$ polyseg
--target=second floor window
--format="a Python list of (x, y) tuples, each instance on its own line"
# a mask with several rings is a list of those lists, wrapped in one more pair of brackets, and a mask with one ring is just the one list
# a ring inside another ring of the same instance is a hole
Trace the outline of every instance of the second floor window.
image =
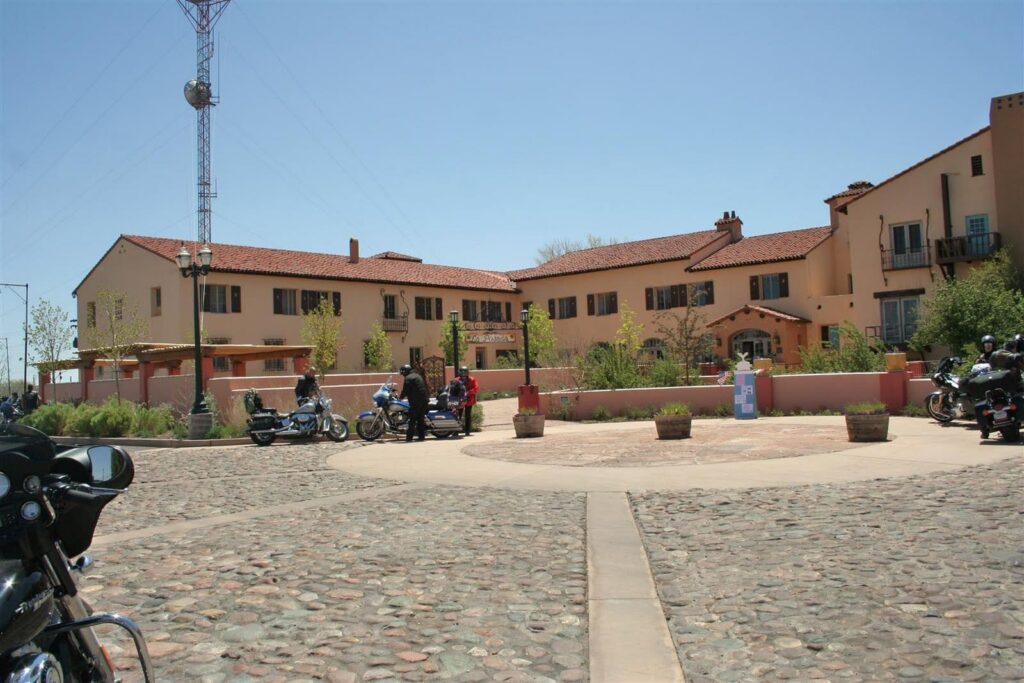
[(317, 309), (321, 301), (326, 300), (331, 301), (331, 307), (335, 316), (341, 316), (341, 293), (337, 291), (333, 292), (313, 290), (301, 290), (300, 299), (301, 310), (303, 314), (307, 314)]
[(202, 308), (203, 312), (222, 313), (227, 313), (227, 288), (223, 285), (202, 285), (201, 297), (202, 303)]
[(617, 314), (617, 292), (607, 292), (605, 293), (591, 294), (587, 296), (587, 301), (588, 315), (597, 315), (599, 316)]
[[(689, 285), (690, 292), (689, 303), (690, 306), (702, 306), (714, 304), (714, 292), (713, 281), (705, 281)], [(788, 283), (787, 285), (787, 295), (788, 293)], [(781, 277), (785, 277), (784, 273)]]
[[(502, 315), (502, 302), (485, 301), (481, 301), (480, 304), (481, 321), (490, 322), (499, 322), (503, 320)], [(510, 313), (510, 304), (508, 304), (509, 311)]]
[(575, 296), (565, 297), (555, 299), (553, 298), (548, 300), (549, 316), (554, 319), (560, 319), (573, 318), (577, 316), (577, 305)]
[(162, 302), (161, 287), (151, 287), (151, 316), (160, 316), (162, 312)]
[(756, 275), (750, 277), (750, 298), (753, 300), (766, 300), (789, 297), (788, 277), (788, 273), (775, 273), (777, 274)]
[(415, 297), (415, 318), (421, 320), (443, 320), (443, 307), (441, 298), (423, 297)]
[(383, 318), (386, 319), (392, 320), (397, 318), (396, 303), (396, 295), (383, 295)]
[(903, 268), (928, 265), (928, 254), (924, 247), (922, 236), (922, 226), (920, 222), (902, 224), (895, 224), (890, 226), (891, 234), (892, 262), (893, 268)]
[(293, 289), (285, 289), (273, 288), (273, 313), (281, 315), (298, 315), (297, 304), (297, 290)]
[(462, 299), (462, 314), (464, 322), (475, 322), (479, 320), (478, 306), (478, 302), (475, 300)]

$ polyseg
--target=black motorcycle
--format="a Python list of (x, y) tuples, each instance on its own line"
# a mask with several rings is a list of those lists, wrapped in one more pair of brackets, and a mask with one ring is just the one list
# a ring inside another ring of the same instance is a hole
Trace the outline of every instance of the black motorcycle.
[(955, 419), (970, 417), (973, 413), (975, 404), (983, 397), (983, 393), (979, 393), (974, 389), (975, 383), (971, 381), (989, 371), (989, 366), (983, 363), (975, 365), (969, 374), (962, 378), (955, 375), (953, 371), (961, 362), (961, 358), (954, 356), (941, 359), (935, 374), (931, 378), (938, 390), (929, 394), (925, 400), (925, 407), (930, 417), (941, 423), (947, 423)]
[[(133, 480), (134, 468), (130, 455), (120, 447), (90, 446), (59, 450), (45, 434), (20, 424), (0, 423), (0, 640), (0, 680), (51, 683), (86, 681), (112, 683), (116, 675), (110, 657), (98, 641), (92, 627), (108, 623), (125, 629), (132, 636), (146, 681), (154, 681), (150, 659), (141, 631), (131, 619), (114, 614), (95, 614), (79, 593), (74, 575), (87, 573), (93, 561), (83, 553), (91, 544), (100, 513)], [(69, 559), (81, 555), (73, 564)]]
[(1018, 442), (1020, 438), (1021, 423), (1024, 418), (1024, 399), (1019, 376), (1015, 370), (1005, 370), (998, 373), (1005, 376), (1000, 385), (993, 386), (985, 392), (985, 399), (976, 404), (975, 413), (982, 438), (988, 438), (991, 433), (998, 431), (1007, 442)]

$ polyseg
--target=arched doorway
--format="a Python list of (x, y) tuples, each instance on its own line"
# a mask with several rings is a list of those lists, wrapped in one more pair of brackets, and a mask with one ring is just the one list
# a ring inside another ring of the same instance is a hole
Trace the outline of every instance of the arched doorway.
[(771, 358), (773, 355), (771, 334), (762, 330), (748, 329), (736, 333), (732, 338), (730, 345), (733, 358), (738, 358), (738, 354), (743, 353), (748, 361), (758, 358)]

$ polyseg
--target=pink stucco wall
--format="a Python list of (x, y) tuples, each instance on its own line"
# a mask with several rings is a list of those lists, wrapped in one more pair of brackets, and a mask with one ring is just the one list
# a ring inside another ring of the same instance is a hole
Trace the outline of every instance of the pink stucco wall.
[(841, 410), (848, 404), (867, 401), (878, 401), (880, 397), (879, 373), (844, 373), (834, 374), (784, 375), (773, 378), (773, 408), (788, 412), (798, 409), (811, 412), (824, 408), (837, 411)]
[(81, 399), (82, 387), (80, 382), (65, 382), (61, 383), (47, 383), (45, 386), (45, 397), (48, 402), (53, 400), (61, 402), (67, 402), (76, 401)]
[(570, 410), (570, 419), (577, 420), (590, 419), (598, 405), (607, 409), (614, 415), (618, 417), (626, 407), (659, 407), (667, 403), (680, 402), (688, 404), (694, 412), (710, 412), (720, 405), (728, 405), (731, 411), (733, 400), (733, 387), (729, 385), (721, 386), (700, 386), (606, 390), (574, 392), (575, 391), (553, 392), (542, 396), (542, 408), (546, 414), (557, 414), (567, 398)]
[(172, 376), (168, 375), (158, 375), (149, 379), (149, 402), (150, 406), (171, 405), (175, 411), (182, 414), (187, 413), (194, 399), (194, 385), (193, 374)]
[(907, 403), (918, 406), (923, 408), (926, 396), (937, 389), (934, 384), (930, 379), (912, 379), (908, 382), (907, 395)]
[[(89, 403), (102, 403), (117, 394), (117, 387), (114, 380), (93, 380), (89, 382), (88, 395)], [(120, 398), (123, 400), (134, 401), (139, 401), (139, 380), (136, 376), (130, 379), (120, 379), (119, 384)]]

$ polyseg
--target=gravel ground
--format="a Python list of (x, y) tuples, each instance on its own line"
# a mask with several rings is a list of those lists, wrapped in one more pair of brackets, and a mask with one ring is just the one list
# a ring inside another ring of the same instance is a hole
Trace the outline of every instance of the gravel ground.
[(1024, 462), (1017, 458), (948, 474), (847, 484), (724, 492), (645, 493), (633, 496), (634, 508), (687, 681), (860, 680), (991, 681), (1024, 679)]

